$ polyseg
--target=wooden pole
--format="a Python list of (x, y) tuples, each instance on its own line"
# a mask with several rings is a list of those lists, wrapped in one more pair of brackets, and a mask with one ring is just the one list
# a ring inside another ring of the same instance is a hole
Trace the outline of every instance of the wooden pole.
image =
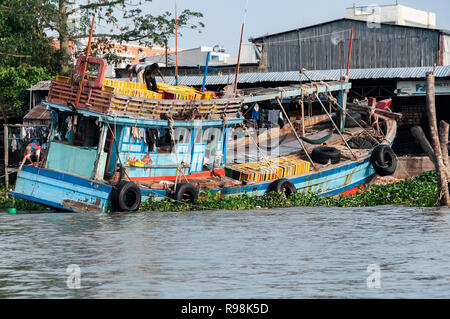
[(276, 99), (281, 109), (289, 124), (299, 143), (308, 158), (308, 159), (313, 167), (316, 168), (314, 162), (310, 156), (308, 152), (308, 150), (303, 142), (300, 138), (291, 121), (281, 102), (279, 97), (276, 98)]
[(433, 163), (436, 168), (437, 166), (436, 157), (435, 155), (432, 147), (425, 135), (421, 126), (414, 126), (411, 130), (411, 132), (416, 141), (417, 144), (421, 146), (422, 150), (426, 153), (429, 158)]
[(109, 123), (103, 123), (103, 124), (100, 130), (99, 140), (97, 152), (97, 156), (94, 165), (94, 170), (91, 178), (95, 180), (99, 178), (103, 179), (103, 176), (98, 176), (98, 167), (100, 162), (100, 158), (104, 148), (107, 130), (105, 129), (108, 124)]
[(443, 161), (447, 175), (447, 181), (450, 182), (450, 170), (448, 152), (449, 132), (449, 124), (444, 121), (440, 121), (440, 142), (442, 151)]
[(85, 61), (82, 75), (80, 85), (77, 96), (75, 104), (76, 107), (78, 107), (79, 101), (80, 100), (84, 82), (84, 78), (86, 73), (88, 62), (89, 54), (90, 54), (92, 38), (93, 34), (95, 18), (95, 15), (92, 20), (91, 30), (90, 33), (87, 50), (86, 55), (86, 61)]
[(175, 48), (176, 66), (176, 85), (178, 85), (178, 38), (177, 27), (178, 29), (177, 20), (177, 5), (175, 0)]
[[(8, 125), (6, 124), (4, 124), (4, 149), (5, 173), (5, 184), (7, 191), (9, 187), (9, 180), (8, 165), (9, 149), (9, 145), (8, 134), (9, 136), (8, 129)], [(8, 198), (9, 191), (6, 192), (6, 197)]]
[(351, 32), (350, 43), (348, 56), (347, 71), (347, 78), (349, 75), (350, 63), (351, 59), (352, 47), (354, 31), (354, 28), (352, 28)]
[(305, 117), (303, 97), (302, 96), (301, 109), (301, 115), (302, 131), (302, 136), (305, 136), (306, 135), (305, 130)]
[(240, 61), (242, 45), (244, 29), (247, 11), (248, 5), (248, 0), (247, 0), (244, 17), (244, 19), (241, 30), (240, 42), (238, 55), (238, 59), (236, 69), (236, 73), (234, 87), (234, 95), (236, 95), (238, 82), (238, 78), (240, 66)]
[(436, 115), (435, 98), (435, 78), (433, 72), (429, 72), (426, 74), (427, 90), (427, 94), (426, 98), (427, 102), (427, 112), (430, 128), (432, 144), (433, 148), (436, 158), (437, 166), (436, 168), (438, 180), (438, 185), (439, 197), (442, 206), (450, 206), (450, 197), (447, 178), (446, 169), (444, 165), (442, 153), (442, 149), (440, 144), (437, 123)]

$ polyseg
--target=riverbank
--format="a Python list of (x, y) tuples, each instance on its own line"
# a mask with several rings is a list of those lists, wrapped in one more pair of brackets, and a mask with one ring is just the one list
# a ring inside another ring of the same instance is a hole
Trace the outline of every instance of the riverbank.
[[(220, 210), (244, 210), (264, 208), (314, 207), (326, 206), (335, 207), (368, 207), (384, 205), (400, 205), (412, 207), (429, 207), (440, 206), (437, 197), (437, 186), (436, 173), (431, 171), (414, 178), (388, 184), (371, 184), (351, 197), (327, 197), (323, 198), (313, 194), (304, 195), (297, 193), (286, 199), (281, 194), (271, 193), (260, 197), (247, 195), (219, 197), (211, 192), (202, 193), (199, 200), (196, 204), (178, 204), (171, 200), (153, 201), (141, 203), (140, 211), (174, 212), (187, 211)], [(42, 211), (48, 209), (40, 205), (20, 199), (7, 198), (7, 190), (4, 186), (0, 188), (0, 210), (4, 211), (10, 208), (15, 208), (19, 211)]]
[(38, 204), (28, 201), (21, 199), (17, 199), (13, 198), (10, 196), (8, 196), (9, 192), (10, 191), (6, 189), (5, 185), (1, 185), (0, 188), (0, 210), (2, 211), (6, 211), (10, 208), (16, 208), (17, 211), (43, 211), (47, 209), (47, 208)]
[(210, 192), (203, 193), (198, 202), (194, 205), (186, 204), (178, 204), (168, 199), (160, 201), (151, 201), (140, 206), (142, 211), (176, 212), (180, 211), (217, 210), (247, 210), (263, 208), (270, 209), (279, 208), (302, 207), (318, 207), (322, 206), (337, 207), (368, 207), (384, 205), (400, 205), (412, 207), (431, 207), (440, 206), (437, 197), (437, 186), (436, 173), (431, 171), (414, 178), (400, 181), (395, 183), (387, 184), (376, 184), (370, 185), (361, 190), (357, 193), (349, 197), (340, 196), (336, 197), (322, 197), (312, 194), (305, 195), (296, 193), (286, 199), (282, 194), (272, 193), (259, 197), (246, 195), (220, 197)]

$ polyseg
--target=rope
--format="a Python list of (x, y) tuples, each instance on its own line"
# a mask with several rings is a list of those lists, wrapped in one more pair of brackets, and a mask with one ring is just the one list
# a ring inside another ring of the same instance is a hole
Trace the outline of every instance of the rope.
[(277, 178), (278, 180), (279, 178), (279, 177), (275, 169), (273, 168), (271, 163), (270, 163), (265, 155), (260, 148), (258, 144), (253, 138), (248, 131), (247, 128), (244, 123), (241, 123), (241, 127), (245, 130), (246, 133), (250, 138), (257, 148), (258, 150), (262, 155), (264, 160), (268, 165), (273, 172)]
[(128, 150), (127, 157), (127, 161), (129, 158), (129, 157), (131, 149), (132, 143), (134, 139), (133, 130), (137, 128), (137, 125), (138, 119), (136, 119), (136, 122), (134, 127), (132, 128), (130, 128), (130, 136), (131, 136), (130, 140), (130, 144)]
[(335, 97), (332, 96), (330, 92), (329, 95), (327, 97), (328, 100), (340, 108), (346, 115), (347, 116), (353, 120), (359, 127), (363, 129), (366, 134), (371, 138), (379, 145), (381, 145), (381, 144), (376, 138), (372, 136), (370, 132), (365, 128), (352, 116), (341, 106), (340, 105)]
[(181, 166), (179, 162), (177, 149), (176, 147), (176, 143), (174, 131), (173, 127), (174, 123), (174, 121), (172, 117), (170, 117), (168, 118), (169, 126), (169, 132), (171, 136), (172, 142), (173, 143), (176, 160), (177, 166), (176, 170), (175, 189), (176, 189), (178, 183), (178, 179), (180, 174), (180, 172), (188, 183), (190, 183), (189, 182), (183, 171)]
[[(108, 126), (108, 128), (110, 131), (114, 139), (114, 142), (116, 146), (116, 150), (121, 167), (123, 167), (123, 163), (122, 163), (118, 149), (117, 141), (116, 136), (112, 130), (109, 124), (109, 122), (105, 121), (105, 122)], [(147, 190), (158, 197), (162, 197), (162, 198), (171, 200), (179, 204), (185, 204), (184, 202), (176, 200), (172, 198), (165, 195), (162, 195), (158, 193), (151, 189), (145, 189)], [(206, 207), (206, 206), (199, 205), (193, 204), (189, 204), (193, 207), (197, 207), (200, 208), (204, 210), (208, 210), (215, 211), (216, 209)], [(128, 174), (124, 169), (123, 171), (128, 179), (128, 180), (132, 180), (131, 179)], [(106, 116), (105, 119), (106, 121)]]
[(326, 109), (322, 102), (319, 98), (318, 94), (316, 92), (315, 94), (316, 96), (325, 113), (327, 114), (333, 125), (342, 139), (349, 150), (355, 159), (357, 159), (357, 157), (354, 153), (352, 149), (350, 147), (345, 139), (337, 126), (333, 120), (331, 116)]
[(281, 109), (288, 121), (290, 125), (290, 126), (294, 133), (297, 139), (308, 158), (308, 159), (313, 167), (316, 168), (313, 161), (310, 156), (303, 142), (298, 135), (294, 127), (282, 105), (279, 98), (277, 97), (276, 99)]

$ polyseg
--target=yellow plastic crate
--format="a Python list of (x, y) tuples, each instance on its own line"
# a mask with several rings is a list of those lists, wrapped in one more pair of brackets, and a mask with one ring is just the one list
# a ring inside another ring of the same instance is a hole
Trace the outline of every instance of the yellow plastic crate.
[(226, 168), (226, 176), (239, 179), (241, 181), (249, 180), (257, 182), (268, 181), (273, 180), (278, 178), (282, 178), (304, 174), (309, 172), (310, 167), (310, 163), (295, 157), (289, 156), (284, 157), (269, 159), (268, 162), (263, 161), (233, 165)]

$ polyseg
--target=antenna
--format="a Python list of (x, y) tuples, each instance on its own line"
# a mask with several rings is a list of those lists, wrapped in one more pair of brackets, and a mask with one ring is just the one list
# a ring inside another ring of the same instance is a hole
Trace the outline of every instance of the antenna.
[(175, 49), (176, 65), (175, 69), (176, 77), (176, 85), (178, 85), (178, 44), (177, 21), (177, 5), (175, 0), (175, 36)]
[(243, 22), (241, 32), (240, 43), (238, 57), (237, 65), (236, 70), (236, 74), (234, 88), (234, 95), (236, 95), (238, 80), (239, 70), (240, 64), (240, 60), (242, 44), (244, 29), (245, 23), (248, 7), (248, 3), (249, 1), (247, 0), (245, 9)]

